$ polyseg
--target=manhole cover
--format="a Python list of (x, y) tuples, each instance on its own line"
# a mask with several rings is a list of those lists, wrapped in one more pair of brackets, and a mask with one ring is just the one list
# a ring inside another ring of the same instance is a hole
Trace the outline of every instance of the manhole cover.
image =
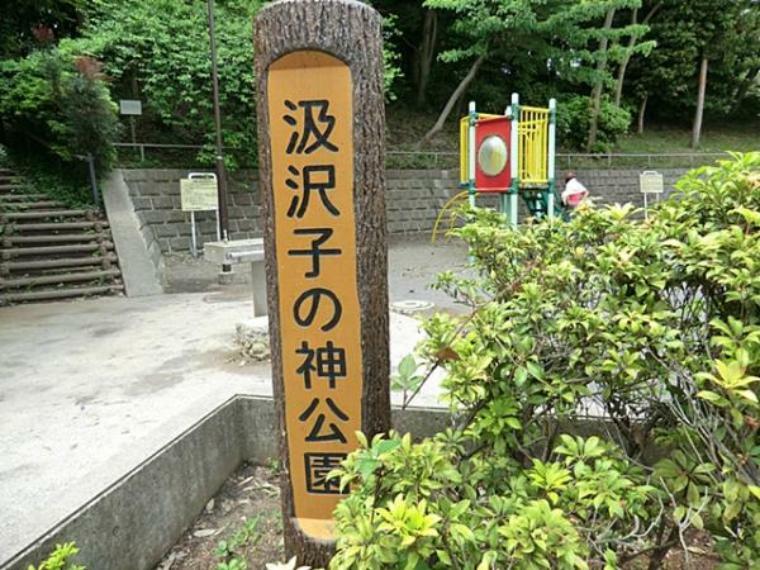
[(434, 305), (432, 302), (420, 300), (402, 300), (404, 301), (393, 302), (391, 306), (394, 311), (405, 315), (409, 315), (432, 309)]

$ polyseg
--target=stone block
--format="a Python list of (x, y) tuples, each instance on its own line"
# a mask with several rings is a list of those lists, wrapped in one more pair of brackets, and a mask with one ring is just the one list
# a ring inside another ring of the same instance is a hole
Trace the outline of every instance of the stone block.
[(155, 235), (160, 238), (172, 237), (176, 237), (179, 235), (178, 230), (176, 225), (172, 224), (158, 224), (153, 226), (153, 231)]
[(132, 201), (134, 206), (135, 211), (147, 210), (152, 209), (151, 199), (146, 197), (132, 197)]
[(158, 196), (151, 199), (154, 209), (158, 210), (159, 209), (173, 209), (174, 205), (171, 196)]

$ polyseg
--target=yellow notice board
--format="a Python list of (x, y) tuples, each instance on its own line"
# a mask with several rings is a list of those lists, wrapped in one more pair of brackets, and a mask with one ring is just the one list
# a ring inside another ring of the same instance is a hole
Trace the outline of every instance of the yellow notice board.
[(338, 59), (318, 51), (298, 51), (279, 58), (269, 68), (268, 86), (277, 280), (279, 291), (279, 312), (287, 439), (295, 515), (303, 532), (315, 538), (331, 539), (333, 509), (342, 497), (337, 482), (326, 477), (358, 444), (354, 433), (361, 429), (362, 357), (357, 280), (352, 111), (352, 79), (350, 69)]
[(205, 178), (180, 179), (181, 209), (184, 211), (206, 211), (218, 209), (218, 194), (217, 181), (215, 177), (209, 177)]

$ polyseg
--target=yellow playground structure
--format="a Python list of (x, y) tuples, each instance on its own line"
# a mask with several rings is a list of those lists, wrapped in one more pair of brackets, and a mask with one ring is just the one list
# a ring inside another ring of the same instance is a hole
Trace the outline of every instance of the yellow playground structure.
[(466, 189), (454, 197), (442, 208), (434, 229), (434, 238), (440, 224), (448, 212), (453, 221), (452, 207), (468, 198), (474, 206), (478, 194), (495, 194), (499, 196), (500, 209), (506, 216), (508, 222), (515, 227), (518, 222), (518, 196), (522, 196), (531, 215), (537, 219), (562, 215), (563, 210), (556, 194), (555, 166), (556, 148), (556, 101), (551, 99), (547, 108), (520, 106), (518, 94), (513, 94), (510, 104), (503, 115), (478, 113), (474, 102), (470, 102), (469, 113), (460, 120), (460, 187)]

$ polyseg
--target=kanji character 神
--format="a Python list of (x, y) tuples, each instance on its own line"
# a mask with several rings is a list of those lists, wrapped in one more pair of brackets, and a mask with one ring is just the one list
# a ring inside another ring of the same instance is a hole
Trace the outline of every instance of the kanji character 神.
[(303, 341), (301, 346), (295, 353), (305, 356), (303, 362), (296, 372), (303, 376), (306, 389), (312, 389), (312, 373), (316, 373), (316, 378), (327, 380), (330, 389), (335, 389), (337, 380), (345, 378), (347, 374), (346, 369), (346, 349), (335, 347), (333, 341), (328, 341), (325, 347), (310, 348), (308, 341)]

